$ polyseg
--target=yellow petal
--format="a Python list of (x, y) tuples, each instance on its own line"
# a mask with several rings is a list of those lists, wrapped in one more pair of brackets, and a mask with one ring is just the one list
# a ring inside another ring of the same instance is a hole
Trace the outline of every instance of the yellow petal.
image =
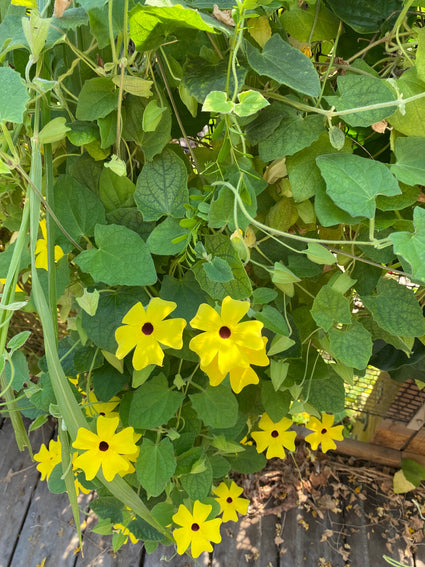
[(232, 390), (236, 393), (240, 393), (242, 389), (246, 386), (250, 384), (259, 384), (259, 378), (255, 371), (250, 367), (247, 368), (235, 368), (230, 371), (230, 381)]
[(175, 349), (181, 349), (183, 345), (182, 333), (186, 325), (186, 320), (179, 318), (160, 322), (155, 324), (154, 329), (154, 336), (160, 343)]
[[(192, 338), (189, 344), (189, 348), (196, 353), (200, 357), (202, 366), (207, 367), (211, 363), (213, 359), (216, 355), (218, 351), (218, 342), (215, 334), (204, 332)], [(226, 368), (226, 373), (228, 371)]]
[(189, 510), (182, 504), (180, 504), (180, 505), (177, 512), (172, 517), (173, 522), (181, 526), (186, 526), (191, 525), (192, 522), (193, 524), (193, 517)]
[(129, 467), (129, 463), (122, 456), (117, 453), (109, 450), (104, 452), (104, 455), (102, 459), (102, 471), (107, 481), (112, 481), (116, 474), (122, 473), (127, 471)]
[(82, 469), (84, 472), (87, 480), (92, 480), (96, 475), (101, 465), (101, 460), (98, 454), (100, 451), (86, 451), (77, 457), (74, 462), (74, 467), (77, 469)]
[(55, 245), (54, 250), (54, 256), (55, 262), (59, 261), (64, 255), (64, 253), (61, 247), (57, 245)]
[(144, 342), (140, 341), (137, 345), (132, 359), (134, 370), (141, 370), (147, 366), (151, 364), (162, 366), (164, 355), (162, 350), (157, 341), (149, 341)]
[(89, 430), (85, 428), (79, 428), (76, 439), (72, 444), (74, 448), (82, 450), (97, 450), (100, 442), (99, 438), (96, 434)]
[(170, 313), (176, 309), (177, 305), (174, 301), (167, 301), (157, 297), (151, 299), (147, 308), (146, 313), (146, 319), (154, 324), (159, 322), (166, 318)]
[(141, 335), (135, 333), (134, 328), (128, 325), (126, 325), (117, 328), (115, 332), (115, 338), (118, 344), (118, 347), (115, 356), (119, 359), (124, 358), (136, 345)]
[(177, 546), (177, 552), (179, 555), (183, 555), (189, 547), (191, 542), (191, 532), (185, 527), (181, 527), (183, 528), (178, 528), (173, 531), (173, 536), (176, 542)]
[(247, 301), (241, 301), (232, 299), (229, 295), (223, 299), (221, 310), (221, 317), (224, 325), (232, 326), (237, 324), (244, 317), (248, 311), (250, 307), (250, 303)]
[(217, 329), (222, 325), (222, 321), (220, 317), (216, 311), (212, 307), (207, 304), (201, 304), (198, 309), (197, 313), (194, 318), (190, 321), (190, 325), (194, 328), (204, 331), (213, 331)]
[(146, 321), (146, 313), (141, 302), (138, 302), (129, 310), (122, 320), (123, 323), (127, 325), (140, 325), (140, 329)]
[(112, 418), (108, 418), (100, 415), (97, 419), (96, 426), (97, 424), (97, 433), (100, 441), (106, 441), (110, 445), (113, 441), (114, 435), (119, 423), (119, 417)]

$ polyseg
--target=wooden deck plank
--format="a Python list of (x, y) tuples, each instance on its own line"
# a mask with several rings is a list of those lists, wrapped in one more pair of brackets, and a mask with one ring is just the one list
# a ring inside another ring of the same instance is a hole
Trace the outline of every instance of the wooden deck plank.
[(241, 517), (239, 523), (229, 522), (223, 524), (221, 529), (222, 537), (222, 543), (216, 546), (213, 553), (212, 567), (226, 567), (230, 565), (234, 567), (278, 567), (278, 562), (279, 550), (274, 542), (276, 534), (276, 526), (277, 520), (276, 516), (268, 515), (269, 516), (248, 517)]
[(80, 553), (74, 567), (139, 567), (142, 558), (143, 548), (141, 541), (134, 545), (129, 542), (122, 547), (114, 554), (111, 543), (111, 537), (101, 536), (92, 532), (84, 533), (83, 543), (84, 553), (84, 558)]
[(186, 555), (177, 555), (174, 546), (165, 546), (159, 545), (157, 549), (153, 554), (144, 556), (143, 567), (208, 567), (210, 558), (208, 553), (202, 553), (195, 561)]
[[(17, 447), (12, 426), (10, 420), (5, 420), (0, 430), (0, 486), (1, 508), (0, 551), (0, 567), (6, 567), (11, 559), (21, 527), (24, 523), (29, 505), (39, 478), (39, 474), (27, 450), (20, 452)], [(42, 442), (48, 443), (53, 427), (47, 425), (41, 429), (34, 431), (31, 435), (31, 443), (37, 451)]]

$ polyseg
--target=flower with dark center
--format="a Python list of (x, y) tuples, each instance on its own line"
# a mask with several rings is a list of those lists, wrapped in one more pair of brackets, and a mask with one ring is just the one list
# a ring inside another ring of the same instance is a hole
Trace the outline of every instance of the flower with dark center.
[(266, 458), (269, 459), (274, 457), (285, 458), (285, 448), (291, 451), (295, 451), (295, 445), (296, 431), (287, 431), (293, 422), (288, 418), (284, 417), (278, 422), (273, 422), (265, 412), (261, 418), (258, 425), (262, 431), (255, 431), (251, 433), (251, 437), (255, 440), (257, 452), (260, 453), (267, 449)]
[(212, 506), (204, 504), (197, 500), (194, 503), (192, 512), (185, 506), (181, 504), (177, 512), (172, 518), (175, 524), (181, 526), (173, 531), (173, 536), (177, 544), (177, 554), (183, 555), (190, 546), (192, 555), (195, 558), (205, 551), (210, 552), (213, 550), (211, 542), (217, 543), (221, 542), (220, 527), (222, 520), (218, 518), (210, 520), (207, 519), (212, 510)]
[(311, 445), (312, 450), (316, 450), (320, 444), (322, 452), (325, 453), (331, 449), (336, 449), (336, 445), (335, 440), (342, 441), (343, 439), (343, 425), (333, 426), (334, 420), (334, 415), (323, 413), (321, 421), (312, 415), (309, 421), (306, 425), (307, 428), (313, 430), (313, 432), (305, 437), (305, 441)]
[(238, 513), (242, 514), (246, 514), (248, 509), (249, 500), (240, 497), (243, 491), (244, 490), (233, 481), (232, 480), (229, 487), (225, 482), (221, 482), (217, 488), (212, 491), (217, 496), (216, 500), (219, 504), (221, 509), (223, 522), (233, 521), (238, 522)]

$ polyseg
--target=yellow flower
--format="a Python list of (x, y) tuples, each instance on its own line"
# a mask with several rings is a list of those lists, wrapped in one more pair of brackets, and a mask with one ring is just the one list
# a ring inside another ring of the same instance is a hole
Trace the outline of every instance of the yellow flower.
[(201, 360), (201, 367), (208, 368), (217, 355), (217, 367), (219, 372), (226, 374), (236, 368), (248, 368), (250, 364), (247, 350), (260, 351), (264, 349), (264, 343), (261, 334), (263, 323), (256, 321), (239, 322), (248, 312), (250, 305), (248, 301), (237, 301), (228, 296), (223, 300), (220, 315), (210, 306), (206, 304), (201, 304), (196, 315), (190, 322), (191, 326), (204, 332), (196, 336), (190, 341), (189, 348), (198, 354)]
[(267, 448), (266, 458), (269, 459), (276, 457), (284, 459), (285, 455), (284, 447), (291, 451), (295, 451), (295, 445), (296, 431), (286, 431), (291, 426), (293, 422), (289, 419), (285, 417), (275, 424), (265, 412), (261, 418), (258, 425), (264, 431), (256, 431), (251, 433), (251, 437), (255, 440), (257, 452), (261, 453)]
[(212, 493), (219, 497), (215, 499), (219, 504), (223, 514), (222, 518), (223, 522), (233, 521), (238, 522), (238, 512), (245, 515), (248, 509), (249, 501), (248, 499), (238, 497), (243, 493), (243, 488), (239, 487), (233, 480), (229, 488), (223, 481)]
[(196, 558), (204, 551), (212, 552), (213, 548), (210, 542), (218, 543), (221, 541), (220, 528), (222, 520), (218, 518), (207, 520), (212, 509), (212, 505), (206, 505), (197, 500), (193, 504), (193, 514), (184, 505), (180, 505), (178, 511), (172, 518), (175, 523), (183, 527), (173, 530), (173, 536), (177, 544), (177, 554), (182, 555), (191, 546), (192, 557)]
[[(48, 262), (47, 239), (46, 220), (44, 219), (40, 221), (40, 227), (42, 234), (42, 239), (37, 240), (35, 252), (36, 257), (35, 264), (36, 268), (48, 270)], [(60, 246), (55, 245), (54, 250), (54, 254), (55, 262), (61, 259), (64, 255), (64, 253)]]
[(343, 425), (336, 426), (332, 427), (334, 422), (334, 415), (326, 414), (326, 413), (322, 415), (322, 421), (320, 421), (315, 417), (311, 416), (309, 421), (306, 425), (307, 428), (315, 431), (305, 437), (305, 441), (311, 445), (312, 450), (316, 450), (320, 443), (323, 454), (324, 453), (331, 449), (336, 449), (336, 444), (334, 440), (343, 441)]
[(106, 480), (110, 481), (114, 478), (116, 474), (127, 473), (129, 468), (128, 455), (134, 454), (137, 450), (134, 440), (134, 431), (133, 427), (128, 427), (115, 434), (119, 422), (119, 418), (108, 418), (100, 415), (97, 419), (97, 434), (85, 428), (79, 428), (76, 439), (72, 445), (74, 448), (85, 451), (75, 459), (74, 466), (83, 470), (87, 480), (92, 480), (96, 475), (101, 467)]
[(118, 417), (118, 413), (113, 411), (117, 406), (120, 402), (120, 398), (116, 396), (112, 397), (108, 402), (99, 402), (96, 396), (93, 391), (90, 391), (88, 397), (88, 402), (85, 407), (85, 411), (88, 417), (96, 417), (99, 415), (110, 418), (113, 417)]
[(135, 347), (132, 361), (135, 370), (141, 370), (151, 364), (162, 366), (164, 354), (159, 344), (176, 349), (181, 349), (183, 345), (182, 333), (187, 321), (179, 318), (163, 321), (177, 306), (175, 302), (162, 300), (161, 298), (154, 298), (150, 300), (146, 312), (140, 302), (133, 306), (123, 318), (124, 326), (119, 327), (115, 332), (115, 336), (118, 346), (116, 357), (121, 360)]
[[(15, 292), (21, 292), (23, 291), (17, 283), (15, 287)], [(0, 283), (3, 287), (6, 283), (6, 278), (0, 278)]]
[(34, 455), (34, 459), (40, 463), (36, 467), (41, 474), (41, 480), (48, 480), (53, 470), (57, 464), (61, 462), (61, 444), (59, 439), (55, 440), (50, 440), (48, 450), (45, 444), (42, 444), (38, 453)]
[[(140, 446), (136, 445), (136, 450), (133, 454), (122, 455), (124, 459), (128, 462), (129, 467), (127, 471), (123, 473), (119, 473), (120, 475), (121, 476), (135, 472), (135, 468), (132, 462), (136, 462), (140, 452)], [(134, 432), (134, 437), (133, 439), (135, 444), (139, 441), (142, 436), (142, 434)]]
[(131, 543), (135, 544), (139, 541), (138, 540), (134, 535), (128, 528), (121, 524), (118, 523), (113, 525), (113, 528), (121, 533), (127, 537), (124, 542), (124, 544), (126, 544), (128, 540), (129, 537), (131, 541)]
[[(250, 384), (255, 384), (259, 383), (259, 378), (255, 371), (249, 366), (247, 367), (236, 367), (230, 370), (229, 374), (231, 387), (235, 393), (240, 393), (243, 388)], [(266, 354), (265, 346), (267, 342), (267, 338), (263, 337), (264, 348), (261, 350), (254, 350), (241, 347), (241, 351), (245, 354), (250, 364), (261, 366), (266, 366), (269, 364), (269, 360)], [(218, 353), (209, 365), (205, 367), (201, 364), (201, 369), (208, 375), (211, 386), (217, 386), (223, 381), (227, 374), (227, 372), (220, 372), (218, 365)]]

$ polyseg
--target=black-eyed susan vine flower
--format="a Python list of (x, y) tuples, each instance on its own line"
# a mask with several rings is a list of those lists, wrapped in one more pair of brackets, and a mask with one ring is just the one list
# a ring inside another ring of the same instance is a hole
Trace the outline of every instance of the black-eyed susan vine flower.
[[(42, 219), (40, 222), (40, 227), (42, 234), (42, 238), (37, 240), (35, 251), (35, 264), (36, 268), (48, 270), (48, 260), (47, 239), (46, 220)], [(59, 261), (64, 255), (64, 253), (61, 247), (55, 244), (54, 251), (54, 256), (55, 262)]]
[(261, 334), (263, 323), (256, 321), (239, 322), (247, 313), (250, 306), (248, 301), (235, 300), (228, 296), (223, 299), (220, 314), (208, 304), (200, 304), (196, 316), (190, 321), (191, 327), (204, 331), (190, 340), (189, 348), (199, 355), (202, 369), (208, 368), (213, 362), (215, 358), (218, 371), (225, 374), (236, 368), (247, 368), (251, 365), (247, 351), (265, 351), (263, 338)]
[(310, 421), (306, 424), (306, 428), (313, 430), (314, 432), (305, 437), (305, 441), (309, 443), (314, 451), (321, 445), (322, 452), (325, 453), (331, 449), (336, 449), (336, 444), (334, 440), (343, 441), (343, 425), (333, 426), (334, 420), (334, 415), (323, 413), (321, 421), (315, 417), (310, 415)]
[(127, 427), (117, 433), (116, 432), (119, 422), (119, 418), (108, 418), (103, 416), (99, 416), (96, 423), (97, 434), (85, 428), (79, 428), (76, 439), (72, 445), (76, 450), (85, 451), (77, 456), (74, 462), (75, 467), (83, 470), (87, 480), (92, 480), (101, 468), (106, 480), (111, 482), (116, 474), (124, 474), (128, 473), (130, 465), (129, 460), (129, 456), (135, 454), (138, 450), (134, 440), (134, 431), (133, 427)]
[(260, 453), (267, 449), (266, 458), (269, 459), (276, 457), (283, 459), (285, 458), (285, 448), (291, 451), (295, 451), (295, 445), (296, 431), (287, 431), (293, 422), (288, 418), (284, 417), (277, 423), (273, 422), (265, 412), (261, 418), (258, 425), (262, 431), (255, 431), (250, 434), (256, 443), (256, 450)]
[(173, 302), (156, 297), (151, 299), (146, 311), (140, 302), (136, 304), (127, 312), (122, 321), (124, 325), (117, 328), (115, 332), (115, 337), (118, 344), (116, 355), (117, 359), (123, 359), (135, 347), (132, 362), (135, 370), (141, 370), (150, 364), (162, 366), (164, 357), (164, 353), (160, 345), (177, 349), (181, 349), (183, 345), (182, 333), (187, 321), (181, 318), (164, 320), (178, 305)]
[(127, 537), (123, 543), (126, 544), (129, 538), (131, 542), (131, 543), (135, 544), (139, 541), (136, 537), (128, 528), (121, 524), (118, 523), (113, 525), (113, 529)]
[(48, 449), (45, 444), (42, 444), (38, 453), (34, 455), (34, 460), (39, 463), (36, 467), (41, 474), (41, 480), (48, 480), (53, 470), (57, 464), (61, 462), (61, 444), (59, 439), (55, 440), (51, 439), (49, 443)]
[(88, 397), (87, 404), (85, 407), (85, 411), (88, 417), (96, 417), (100, 415), (111, 418), (112, 417), (117, 417), (120, 415), (118, 413), (113, 411), (120, 403), (120, 398), (114, 395), (109, 401), (105, 402), (100, 402), (93, 391), (90, 391)]
[(225, 482), (221, 482), (219, 486), (212, 491), (218, 497), (214, 499), (219, 503), (222, 514), (222, 521), (225, 522), (231, 521), (238, 522), (238, 513), (245, 515), (247, 512), (249, 504), (249, 500), (239, 496), (243, 493), (243, 488), (238, 486), (233, 480), (229, 487)]
[(197, 500), (194, 503), (192, 512), (185, 506), (181, 504), (176, 514), (172, 515), (173, 522), (181, 527), (174, 530), (173, 535), (177, 545), (177, 554), (183, 555), (190, 546), (192, 555), (195, 559), (204, 551), (210, 552), (213, 550), (211, 542), (217, 543), (221, 542), (220, 526), (223, 521), (218, 518), (207, 520), (212, 510), (212, 506), (204, 504)]
[[(235, 393), (240, 393), (243, 388), (250, 384), (259, 384), (259, 378), (256, 372), (249, 366), (247, 367), (236, 367), (230, 370), (229, 375), (231, 387)], [(241, 347), (241, 350), (251, 364), (258, 366), (266, 366), (270, 363), (265, 350), (267, 338), (263, 337), (264, 349), (258, 350), (248, 349)], [(210, 364), (206, 367), (201, 364), (201, 369), (208, 375), (211, 386), (217, 386), (222, 382), (229, 372), (220, 372), (218, 365), (218, 355), (216, 355)]]

